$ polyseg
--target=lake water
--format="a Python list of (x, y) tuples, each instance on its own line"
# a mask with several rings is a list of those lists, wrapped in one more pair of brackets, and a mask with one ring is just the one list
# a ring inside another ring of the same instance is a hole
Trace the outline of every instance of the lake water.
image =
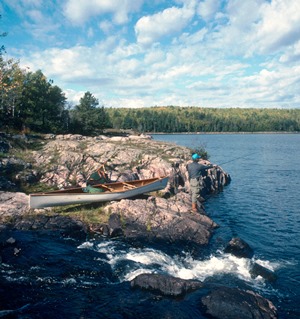
[(218, 164), (232, 176), (232, 183), (221, 193), (209, 198), (205, 205), (208, 215), (221, 226), (216, 233), (213, 240), (216, 247), (236, 236), (242, 237), (254, 250), (256, 258), (264, 265), (274, 270), (278, 276), (276, 283), (271, 286), (263, 284), (259, 287), (266, 294), (276, 299), (277, 305), (282, 311), (282, 318), (300, 318), (300, 189), (300, 134), (197, 134), (185, 135), (180, 134), (176, 135), (154, 135), (154, 139), (166, 141), (193, 148), (204, 146), (210, 157), (211, 162)]
[[(25, 306), (12, 318), (109, 318), (113, 319), (158, 318), (204, 318), (197, 304), (201, 290), (188, 295), (182, 299), (161, 298), (150, 293), (130, 288), (129, 281), (140, 273), (151, 272), (166, 273), (180, 278), (204, 280), (235, 287), (254, 290), (272, 301), (278, 309), (280, 318), (300, 319), (300, 247), (299, 243), (300, 227), (299, 201), (300, 197), (300, 171), (298, 162), (300, 158), (300, 134), (275, 134), (179, 135), (153, 135), (154, 139), (175, 143), (193, 148), (203, 146), (207, 149), (211, 161), (221, 166), (231, 175), (232, 181), (221, 193), (211, 196), (205, 203), (207, 214), (220, 225), (204, 254), (194, 255), (182, 247), (176, 247), (176, 252), (169, 246), (155, 247), (143, 243), (133, 246), (120, 240), (110, 240), (105, 238), (74, 240), (64, 237), (60, 232), (37, 232), (11, 231), (9, 235), (17, 240), (17, 247), (21, 250), (16, 254), (12, 253), (9, 246), (1, 250), (2, 262), (0, 266), (0, 316), (3, 309), (14, 309)], [(268, 282), (259, 277), (255, 279), (251, 278), (249, 260), (236, 258), (223, 252), (224, 247), (231, 238), (238, 236), (247, 242), (255, 251), (254, 260), (275, 272), (278, 278), (275, 282)]]

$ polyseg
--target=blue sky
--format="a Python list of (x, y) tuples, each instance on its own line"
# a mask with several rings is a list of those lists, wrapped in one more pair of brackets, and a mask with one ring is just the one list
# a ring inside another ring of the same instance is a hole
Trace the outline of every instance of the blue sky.
[(6, 58), (12, 57), (19, 60), (21, 65), (34, 72), (40, 69), (50, 79), (64, 91), (69, 102), (77, 103), (86, 91), (90, 91), (99, 100), (100, 104), (109, 107), (139, 107), (175, 105), (182, 106), (223, 107), (257, 107), (300, 108), (300, 0), (294, 0), (158, 0), (3, 0), (0, 4), (0, 32), (8, 32), (7, 37), (0, 39), (6, 48)]

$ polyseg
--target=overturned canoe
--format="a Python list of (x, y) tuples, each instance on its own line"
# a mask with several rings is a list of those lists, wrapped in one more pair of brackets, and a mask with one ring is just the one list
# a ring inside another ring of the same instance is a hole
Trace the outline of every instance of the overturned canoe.
[(101, 184), (93, 185), (91, 189), (78, 187), (69, 189), (46, 192), (31, 194), (29, 196), (29, 204), (30, 208), (40, 208), (76, 204), (85, 204), (90, 203), (112, 201), (137, 196), (143, 194), (164, 189), (167, 185), (168, 181), (168, 176), (154, 178), (141, 180), (137, 180), (125, 182), (115, 182), (107, 184)]

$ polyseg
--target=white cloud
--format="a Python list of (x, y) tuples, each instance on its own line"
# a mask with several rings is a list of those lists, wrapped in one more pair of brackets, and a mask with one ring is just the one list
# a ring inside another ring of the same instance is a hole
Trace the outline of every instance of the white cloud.
[(208, 34), (205, 38), (205, 47), (206, 49), (221, 55), (229, 57), (232, 56), (244, 56), (246, 57), (252, 54), (253, 50), (250, 46), (254, 43), (250, 40), (256, 35), (255, 24), (260, 18), (260, 8), (262, 0), (247, 1), (229, 0), (224, 8), (220, 11), (213, 15), (214, 17), (209, 23), (207, 29)]
[(103, 21), (102, 20), (99, 24), (99, 28), (106, 34), (109, 34), (113, 29), (113, 25), (110, 21), (106, 20)]
[(88, 52), (87, 48), (81, 47), (75, 47), (71, 49), (61, 49), (55, 48), (42, 52), (38, 52), (34, 53), (27, 59), (22, 59), (22, 64), (24, 64), (34, 71), (37, 67), (42, 70), (44, 74), (48, 77), (52, 78), (53, 77), (62, 79), (62, 81), (76, 81), (76, 79), (81, 79), (88, 78), (94, 75), (94, 69), (88, 58), (84, 61), (82, 60), (84, 56), (90, 55), (90, 52)]
[(142, 0), (137, 0), (133, 1), (129, 0), (113, 0), (115, 1), (107, 0), (68, 0), (64, 8), (64, 13), (67, 18), (75, 24), (82, 24), (86, 22), (89, 18), (100, 15), (104, 14), (109, 13), (113, 15), (113, 21), (117, 24), (122, 24), (128, 22), (128, 14), (132, 12), (138, 11), (142, 4)]
[(220, 1), (218, 0), (204, 0), (204, 1), (199, 3), (198, 9), (197, 11), (200, 16), (206, 21), (208, 21), (214, 18), (220, 7)]
[[(16, 0), (3, 0), (6, 4), (14, 13), (18, 15), (21, 21), (18, 25), (15, 25), (13, 29), (8, 29), (9, 36), (13, 36), (19, 32), (21, 32), (24, 39), (27, 40), (31, 37), (35, 38), (30, 41), (34, 43), (34, 40), (38, 40), (40, 43), (45, 42), (48, 44), (51, 42), (57, 43), (57, 33), (59, 32), (60, 24), (60, 14), (59, 7), (56, 7), (56, 4), (52, 2), (48, 2), (45, 6), (42, 0), (24, 0), (20, 1)], [(51, 15), (48, 13), (51, 12)]]
[[(27, 7), (23, 7), (23, 25), (28, 25), (36, 35), (49, 41), (49, 46), (44, 49), (37, 47), (30, 50), (22, 46), (15, 46), (13, 53), (20, 49), (21, 55), (17, 56), (23, 65), (30, 66), (33, 72), (39, 69), (50, 79), (65, 91), (69, 101), (77, 104), (84, 92), (89, 91), (106, 106), (137, 107), (159, 105), (196, 105), (216, 107), (233, 106), (281, 107), (290, 103), (294, 108), (300, 105), (299, 87), (300, 79), (300, 70), (297, 62), (300, 58), (300, 51), (298, 1), (290, 0), (237, 0), (217, 1), (175, 0), (171, 3), (178, 6), (168, 7), (170, 1), (151, 1), (151, 10), (143, 16), (136, 14), (143, 1), (99, 0), (68, 0), (65, 13), (71, 21), (77, 24), (82, 23), (82, 27), (72, 26), (64, 19), (58, 19), (56, 15), (52, 15), (48, 12), (38, 7), (40, 2), (32, 1)], [(63, 46), (50, 44), (50, 34), (58, 36), (58, 27), (72, 37), (72, 43), (66, 42)], [(21, 6), (25, 2), (11, 0), (12, 5)], [(146, 11), (150, 5), (150, 0), (147, 6), (141, 8)], [(73, 45), (80, 42), (86, 45)]]
[(298, 42), (287, 50), (285, 52), (280, 58), (279, 61), (283, 63), (292, 63), (300, 61), (300, 41), (298, 41)]
[(300, 40), (300, 2), (297, 0), (291, 0), (287, 1), (281, 0), (274, 0), (270, 3), (266, 1), (261, 7), (261, 20), (256, 25), (255, 33), (252, 40), (255, 46), (255, 49), (264, 54), (270, 53), (274, 53), (296, 43), (296, 42)]
[(152, 65), (165, 59), (165, 54), (163, 50), (158, 49), (154, 51), (150, 51), (146, 53), (144, 60), (145, 63), (149, 65)]
[(83, 97), (85, 92), (83, 91), (78, 91), (71, 89), (66, 89), (64, 92), (66, 97), (68, 101), (71, 105), (77, 105), (82, 97)]
[(205, 35), (206, 35), (208, 30), (206, 28), (202, 28), (202, 29), (191, 34), (187, 33), (183, 33), (179, 38), (179, 40), (181, 43), (185, 43), (186, 46), (190, 48), (192, 46), (195, 44), (200, 43), (204, 40)]
[(104, 101), (105, 106), (108, 107), (116, 107), (135, 108), (141, 108), (147, 106), (147, 105), (143, 99), (139, 98), (134, 98), (130, 99), (126, 98), (118, 98), (116, 99), (112, 99)]
[(135, 26), (135, 30), (137, 38), (137, 42), (144, 45), (150, 45), (158, 41), (162, 38), (173, 34), (181, 31), (190, 21), (194, 15), (194, 10), (186, 7), (180, 8), (175, 7), (171, 7), (153, 15), (145, 16), (139, 19)]
[[(270, 2), (263, 0), (244, 1), (236, 0), (228, 0), (222, 12), (217, 10), (221, 10), (213, 0), (207, 0), (199, 4), (198, 11), (208, 21), (211, 29), (208, 37), (206, 37), (206, 47), (219, 52), (222, 48), (225, 55), (242, 56), (247, 57), (252, 56), (274, 54), (284, 51), (295, 44), (300, 40), (300, 1), (296, 0), (274, 0)], [(222, 16), (222, 20), (218, 21), (218, 16)]]

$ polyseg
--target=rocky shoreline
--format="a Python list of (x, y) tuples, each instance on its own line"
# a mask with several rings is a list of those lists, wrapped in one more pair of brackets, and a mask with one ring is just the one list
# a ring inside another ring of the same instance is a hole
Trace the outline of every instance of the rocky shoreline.
[[(62, 235), (84, 239), (87, 235), (92, 236), (98, 235), (110, 238), (118, 237), (131, 241), (159, 242), (175, 244), (181, 242), (203, 249), (209, 242), (214, 230), (218, 225), (206, 215), (203, 203), (206, 197), (213, 193), (221, 191), (230, 181), (230, 175), (216, 165), (202, 176), (202, 189), (198, 204), (199, 214), (192, 214), (190, 210), (191, 203), (186, 165), (190, 158), (190, 150), (176, 145), (154, 141), (147, 135), (135, 135), (111, 137), (104, 136), (88, 137), (77, 135), (46, 135), (41, 138), (0, 134), (0, 152), (5, 155), (0, 159), (0, 184), (0, 248), (10, 245), (14, 248), (13, 253), (19, 255), (18, 244), (13, 239), (4, 237), (7, 229), (30, 230), (58, 230)], [(105, 162), (111, 180), (125, 181), (166, 175), (170, 176), (168, 186), (164, 191), (140, 198), (123, 200), (86, 208), (86, 211), (93, 210), (97, 215), (97, 220), (88, 220), (75, 213), (78, 208), (68, 207), (68, 214), (61, 208), (32, 210), (28, 205), (28, 195), (20, 190), (21, 185), (31, 186), (36, 184), (54, 188), (63, 188), (75, 185), (83, 185), (90, 174)], [(200, 301), (206, 314), (215, 318), (224, 318), (224, 310), (227, 318), (235, 318), (234, 313), (239, 309), (243, 314), (243, 318), (277, 318), (276, 309), (271, 302), (252, 292), (248, 292), (233, 288), (220, 287), (213, 290)], [(131, 283), (132, 287), (156, 291), (167, 296), (184, 295), (203, 286), (201, 282), (193, 282), (166, 276), (162, 277), (150, 274), (134, 279)], [(245, 250), (245, 245), (239, 240), (230, 245), (238, 248), (238, 254), (235, 249), (229, 251), (237, 256), (240, 252)], [(265, 269), (253, 267), (254, 276), (266, 274)], [(204, 160), (204, 164), (211, 163)]]
[[(99, 205), (98, 213), (101, 217), (98, 222), (83, 221), (75, 215), (69, 214), (68, 218), (81, 225), (85, 231), (96, 232), (112, 237), (121, 235), (127, 238), (142, 237), (149, 240), (187, 241), (199, 245), (207, 245), (213, 230), (217, 226), (205, 213), (203, 202), (207, 195), (220, 191), (230, 182), (230, 176), (218, 166), (208, 170), (203, 177), (203, 186), (198, 203), (200, 214), (190, 214), (191, 203), (189, 193), (189, 186), (186, 165), (190, 157), (190, 150), (176, 145), (154, 141), (147, 135), (120, 137), (113, 137), (99, 136), (94, 138), (77, 135), (46, 135), (40, 142), (40, 150), (27, 151), (27, 155), (20, 158), (9, 156), (2, 158), (0, 169), (4, 174), (0, 183), (0, 221), (19, 229), (47, 229), (51, 227), (59, 229), (63, 228), (58, 221), (62, 215), (60, 209), (48, 209), (32, 210), (28, 205), (28, 195), (18, 191), (18, 183), (33, 184), (41, 184), (50, 187), (64, 188), (76, 185), (83, 185), (90, 174), (99, 168), (101, 163), (105, 163), (111, 180), (125, 181), (169, 175), (169, 182), (166, 189), (162, 192), (143, 198), (122, 200), (104, 205)], [(1, 145), (8, 155), (12, 147), (9, 139), (2, 138)], [(22, 140), (26, 146), (32, 144), (32, 139), (26, 137)], [(208, 160), (203, 163), (208, 164)]]

